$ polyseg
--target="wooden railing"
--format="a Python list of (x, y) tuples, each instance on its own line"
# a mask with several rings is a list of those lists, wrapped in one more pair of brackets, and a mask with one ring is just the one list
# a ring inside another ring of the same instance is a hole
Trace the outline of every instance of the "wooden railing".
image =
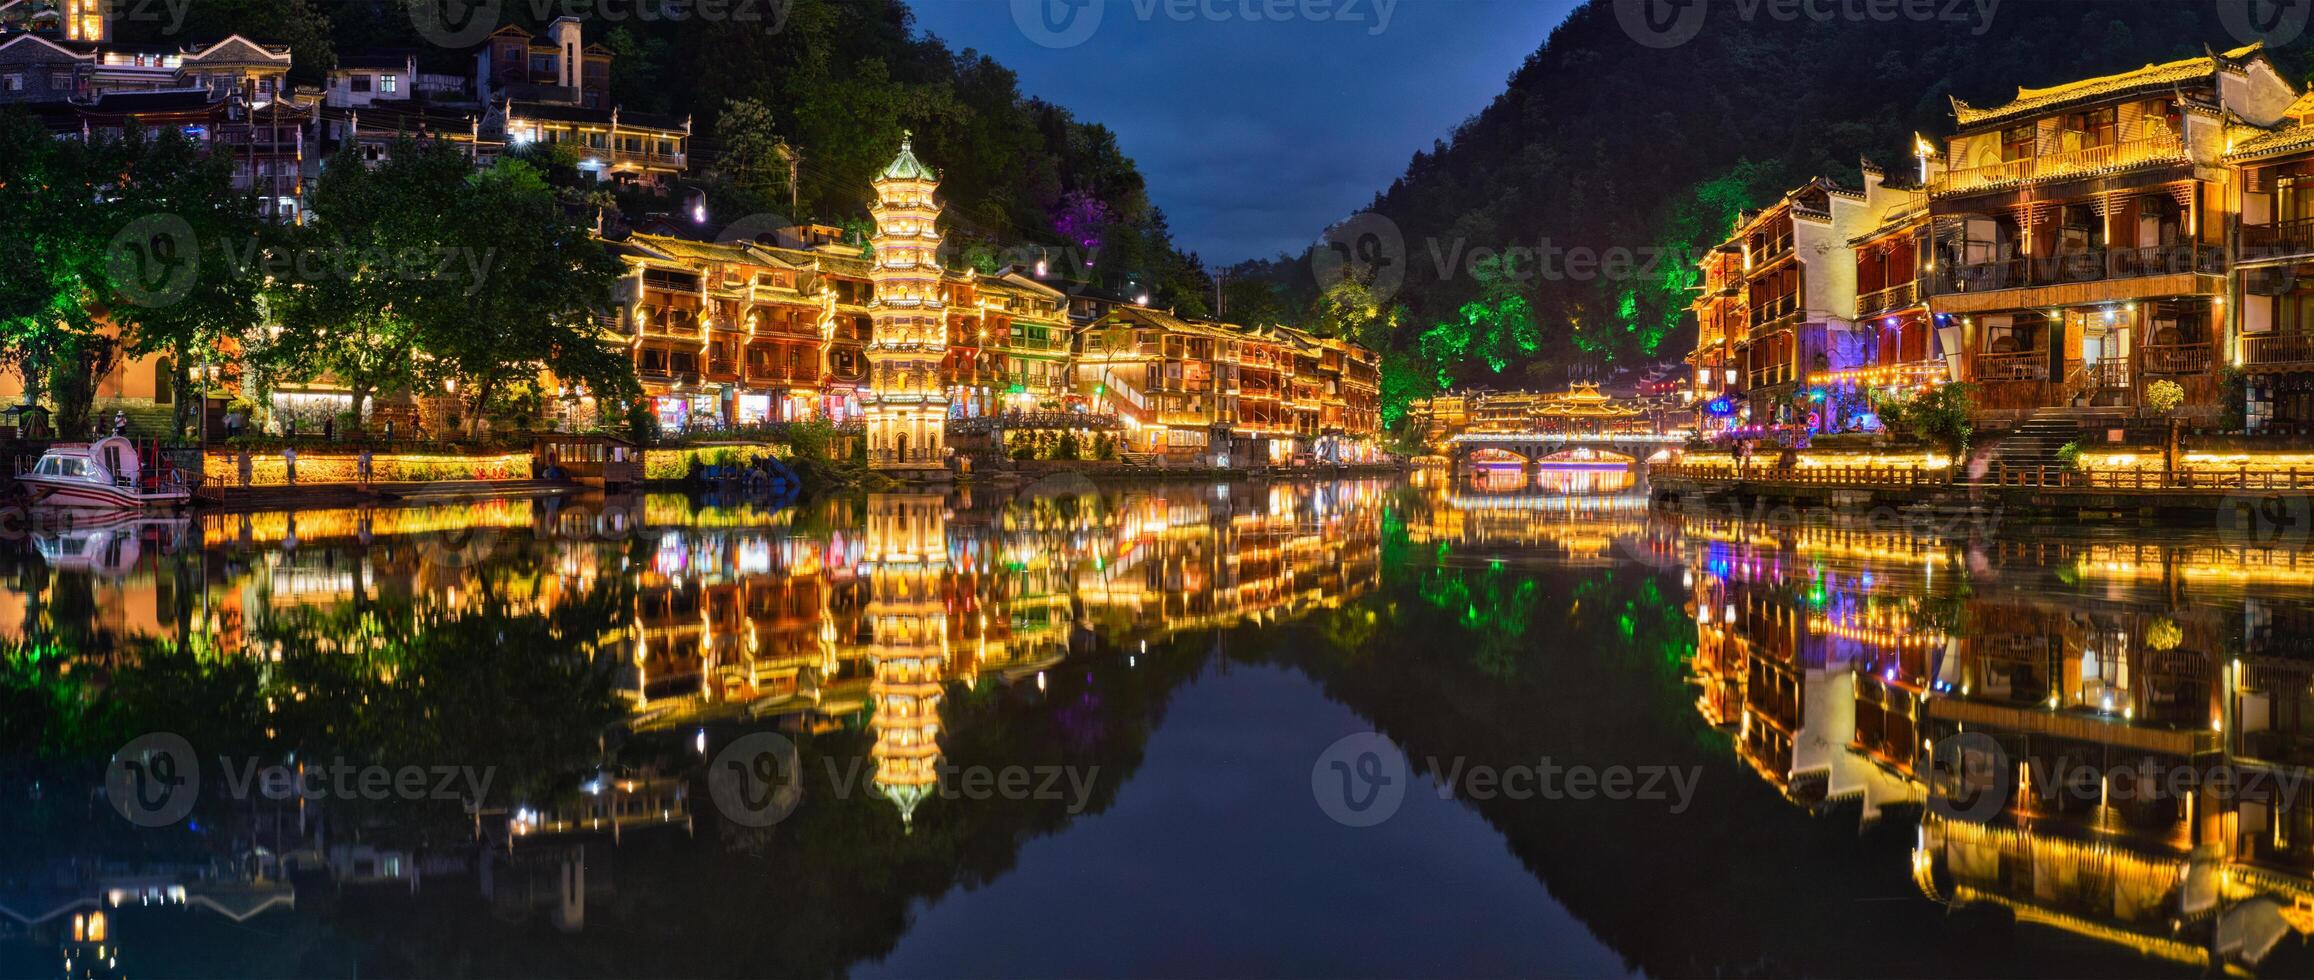
[(2207, 373), (2212, 360), (2212, 345), (2207, 342), (2166, 345), (2147, 345), (2141, 349), (2144, 374), (2179, 375)]
[(1767, 325), (1798, 312), (1798, 298), (1796, 293), (1761, 302), (1751, 307), (1750, 314), (1750, 325), (1755, 328)]
[(2222, 247), (2191, 242), (2169, 245), (2081, 250), (2034, 257), (2017, 257), (1966, 265), (1936, 275), (1931, 291), (1938, 293), (1965, 293), (2034, 286), (2066, 284), (2190, 273), (2216, 275), (2223, 274), (2225, 257)]
[(1841, 487), (1936, 487), (1949, 485), (1951, 471), (1947, 469), (1831, 466), (1786, 467), (1756, 463), (1745, 467), (1684, 463), (1655, 466), (1649, 469), (1651, 479), (1678, 479), (1755, 482), (1789, 485)]
[(2243, 363), (2248, 366), (2266, 366), (2305, 363), (2314, 363), (2314, 332), (2286, 332), (2282, 333), (2250, 334), (2242, 336)]
[(1980, 354), (1975, 359), (1970, 376), (1975, 381), (2048, 381), (2048, 352), (2036, 350), (2021, 352)]
[(1996, 460), (1985, 476), (1986, 481), (2000, 487), (2034, 489), (2087, 489), (2148, 491), (2215, 490), (2270, 491), (2314, 491), (2314, 469), (2297, 468), (2252, 470), (2245, 466), (2232, 470), (2193, 469), (2170, 472), (2154, 469), (2104, 470), (2080, 471), (2056, 464), (2014, 468)]
[(2182, 163), (2186, 159), (2182, 137), (2173, 134), (2123, 141), (2104, 146), (2045, 154), (2029, 158), (1984, 166), (1950, 171), (1936, 184), (1936, 193), (1941, 196), (2006, 185), (2031, 180), (2043, 180), (2093, 173), (2104, 173), (2136, 166)]
[(2243, 224), (2242, 233), (2246, 259), (2314, 252), (2314, 218), (2301, 218), (2292, 220), (2258, 224)]
[(1918, 281), (1909, 281), (1861, 295), (1857, 302), (1857, 316), (1868, 317), (1887, 311), (1911, 306), (1918, 300)]
[(1788, 383), (1796, 380), (1797, 372), (1790, 363), (1778, 363), (1755, 368), (1748, 371), (1747, 387), (1755, 389)]

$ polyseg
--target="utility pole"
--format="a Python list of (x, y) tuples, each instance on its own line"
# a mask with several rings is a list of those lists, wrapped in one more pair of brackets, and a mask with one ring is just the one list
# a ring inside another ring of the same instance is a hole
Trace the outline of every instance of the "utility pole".
[(1223, 285), (1226, 275), (1226, 270), (1217, 270), (1214, 275), (1215, 287), (1215, 294), (1214, 317), (1217, 321), (1223, 319), (1224, 304), (1223, 297)]

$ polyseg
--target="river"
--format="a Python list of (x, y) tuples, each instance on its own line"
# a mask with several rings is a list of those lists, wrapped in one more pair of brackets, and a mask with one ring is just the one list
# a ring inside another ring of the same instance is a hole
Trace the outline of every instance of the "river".
[(2314, 684), (2314, 565), (2287, 514), (2219, 527), (2101, 530), (2009, 519), (1651, 504), (1619, 473), (1271, 483), (1070, 484), (839, 497), (785, 510), (699, 495), (482, 500), (68, 527), (0, 520), (0, 832), (0, 976), (741, 976), (2200, 975), (2220, 967), (2284, 976), (2314, 969), (2302, 938), (2314, 917)]

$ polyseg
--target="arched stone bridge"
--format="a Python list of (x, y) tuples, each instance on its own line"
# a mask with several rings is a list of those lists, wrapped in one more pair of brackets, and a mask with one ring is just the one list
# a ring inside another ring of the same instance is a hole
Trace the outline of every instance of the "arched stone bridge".
[(1451, 437), (1446, 444), (1447, 455), (1456, 469), (1466, 466), (1474, 453), (1483, 450), (1495, 450), (1518, 456), (1530, 466), (1542, 457), (1571, 449), (1588, 448), (1627, 456), (1641, 466), (1658, 451), (1683, 445), (1693, 436), (1690, 432), (1674, 432), (1665, 434), (1642, 433), (1608, 434), (1540, 433), (1465, 433)]

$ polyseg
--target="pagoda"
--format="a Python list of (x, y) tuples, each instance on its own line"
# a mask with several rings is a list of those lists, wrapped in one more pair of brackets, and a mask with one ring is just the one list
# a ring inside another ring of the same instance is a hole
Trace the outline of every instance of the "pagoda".
[(877, 229), (871, 240), (871, 338), (863, 353), (868, 362), (870, 388), (862, 404), (871, 467), (897, 476), (945, 477), (944, 430), (949, 401), (940, 369), (946, 354), (946, 325), (942, 289), (940, 207), (934, 197), (939, 177), (913, 155), (911, 138), (905, 133), (897, 157), (871, 182), (878, 200), (869, 208)]

